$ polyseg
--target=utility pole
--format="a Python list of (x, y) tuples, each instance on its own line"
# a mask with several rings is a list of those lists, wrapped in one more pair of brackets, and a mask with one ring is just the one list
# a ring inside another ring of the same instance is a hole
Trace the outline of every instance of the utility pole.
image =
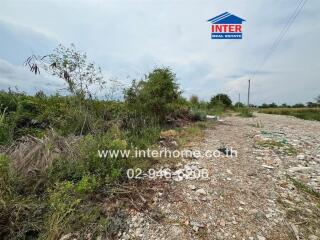
[(250, 107), (250, 78), (248, 81), (248, 93), (247, 106)]
[(239, 92), (238, 101), (238, 110), (240, 107), (240, 94)]

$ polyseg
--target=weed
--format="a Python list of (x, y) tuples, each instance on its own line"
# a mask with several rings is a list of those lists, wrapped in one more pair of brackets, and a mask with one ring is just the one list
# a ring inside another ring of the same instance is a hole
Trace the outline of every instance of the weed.
[[(312, 188), (304, 184), (304, 183), (293, 178), (288, 175), (287, 174), (287, 178), (292, 181), (292, 182), (298, 189), (307, 193), (317, 198), (318, 198), (319, 201), (320, 199), (320, 193), (315, 190)], [(320, 205), (320, 202), (319, 203)]]
[(286, 154), (289, 155), (295, 155), (297, 154), (297, 150), (291, 145), (284, 141), (279, 141), (273, 140), (269, 139), (271, 140), (265, 140), (259, 141), (255, 144), (264, 148), (269, 148), (275, 150), (280, 150)]
[(183, 128), (180, 128), (176, 130), (179, 132), (177, 140), (179, 146), (186, 146), (187, 143), (196, 142), (194, 141), (200, 140), (203, 136), (203, 132), (201, 128), (197, 124), (193, 124), (193, 125)]
[(193, 122), (194, 121), (205, 121), (206, 119), (207, 112), (203, 110), (199, 109), (195, 110), (192, 110), (191, 113)]
[(242, 107), (244, 108), (240, 108), (239, 111), (240, 112), (238, 116), (245, 117), (243, 118), (248, 118), (253, 117), (253, 114), (251, 109), (246, 107)]

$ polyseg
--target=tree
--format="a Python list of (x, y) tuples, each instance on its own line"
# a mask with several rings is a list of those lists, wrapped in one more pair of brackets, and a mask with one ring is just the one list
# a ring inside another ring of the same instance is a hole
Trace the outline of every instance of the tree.
[(124, 96), (129, 109), (133, 110), (138, 113), (149, 115), (159, 119), (161, 121), (165, 121), (165, 118), (170, 112), (174, 111), (174, 104), (179, 102), (180, 96), (182, 95), (176, 82), (176, 75), (168, 68), (157, 68), (147, 75), (145, 79), (138, 82), (133, 80), (132, 86), (125, 91)]
[(306, 106), (302, 103), (298, 103), (296, 104), (295, 104), (291, 107), (296, 108), (302, 108)]
[(318, 104), (313, 102), (307, 102), (306, 106), (307, 104), (307, 107), (312, 108), (317, 107)]
[(40, 74), (40, 69), (43, 69), (50, 74), (58, 77), (64, 80), (67, 85), (67, 89), (71, 94), (81, 96), (84, 98), (87, 97), (92, 98), (93, 92), (92, 88), (97, 87), (101, 90), (105, 82), (102, 75), (100, 67), (97, 67), (94, 63), (88, 62), (86, 53), (82, 53), (76, 49), (73, 43), (70, 47), (66, 47), (60, 44), (58, 47), (53, 50), (53, 53), (43, 56), (31, 56), (26, 60), (25, 65), (29, 67), (31, 72), (33, 72), (36, 74)]
[(315, 99), (318, 104), (320, 104), (320, 95), (318, 95)]
[(278, 107), (276, 103), (272, 102), (274, 103), (269, 104), (269, 106), (267, 107), (272, 108), (277, 108)]
[(240, 102), (236, 102), (234, 105), (235, 107), (240, 108), (244, 107), (244, 104)]
[(230, 107), (232, 105), (232, 101), (231, 100), (227, 94), (217, 94), (217, 95), (211, 98), (210, 105), (214, 106), (215, 105), (223, 104), (226, 107)]
[(261, 108), (268, 108), (269, 105), (267, 103), (263, 103), (260, 107)]

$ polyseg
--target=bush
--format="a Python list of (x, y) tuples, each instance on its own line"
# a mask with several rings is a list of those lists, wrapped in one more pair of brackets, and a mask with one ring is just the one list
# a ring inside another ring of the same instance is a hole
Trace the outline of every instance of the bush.
[(2, 91), (0, 91), (0, 112), (4, 110), (5, 109), (7, 109), (8, 112), (16, 111), (17, 107), (17, 99), (19, 95), (20, 94), (14, 93), (9, 93)]
[(141, 149), (144, 149), (155, 143), (159, 138), (161, 129), (159, 126), (155, 125), (153, 126), (145, 126), (145, 127), (141, 129), (137, 128), (138, 129), (131, 129), (126, 132), (126, 137), (128, 140), (129, 144), (135, 147), (137, 147)]
[(95, 176), (97, 181), (104, 182), (113, 182), (119, 180), (125, 168), (124, 161), (120, 156), (116, 158), (101, 158), (98, 154), (98, 150), (122, 150), (127, 148), (127, 142), (122, 137), (118, 129), (112, 129), (106, 134), (99, 136), (87, 135), (75, 146), (78, 150), (75, 156), (69, 156), (67, 155), (60, 159), (55, 161), (53, 166), (49, 171), (49, 177), (50, 185), (59, 181), (71, 181), (76, 183), (82, 180), (84, 176)]
[(176, 82), (176, 77), (174, 73), (168, 68), (159, 68), (152, 71), (146, 78), (146, 79), (139, 82), (138, 83), (134, 81), (131, 87), (125, 91), (125, 100), (127, 104), (129, 110), (139, 114), (155, 117), (159, 122), (164, 123), (168, 114), (174, 111), (174, 104), (179, 100), (180, 92), (178, 86)]
[(49, 191), (49, 197), (48, 201), (49, 205), (49, 213), (46, 222), (47, 222), (45, 231), (42, 234), (41, 238), (51, 240), (59, 239), (64, 234), (77, 232), (78, 237), (84, 240), (85, 234), (91, 233), (96, 237), (105, 231), (107, 227), (107, 218), (101, 215), (101, 210), (95, 206), (93, 206), (86, 204), (86, 195), (94, 190), (96, 186), (96, 182), (94, 177), (84, 176), (82, 180), (76, 184), (70, 181), (65, 181), (57, 184), (53, 189)]
[(244, 117), (253, 117), (253, 114), (251, 110), (249, 109), (251, 108), (243, 107), (245, 108), (240, 108), (239, 112), (240, 110), (240, 112), (239, 116)]
[(196, 110), (192, 110), (191, 113), (193, 122), (194, 121), (205, 121), (206, 119), (207, 112), (203, 110), (198, 109)]
[(209, 105), (208, 114), (213, 115), (220, 115), (224, 112), (226, 107), (223, 103), (218, 101), (218, 103), (217, 101), (214, 105), (210, 104)]

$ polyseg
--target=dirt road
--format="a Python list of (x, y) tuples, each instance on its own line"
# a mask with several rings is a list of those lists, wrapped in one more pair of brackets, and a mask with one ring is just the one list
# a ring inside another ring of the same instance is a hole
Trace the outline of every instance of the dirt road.
[[(127, 232), (119, 233), (119, 239), (256, 239), (260, 240), (267, 239), (320, 239), (320, 201), (319, 197), (320, 187), (320, 122), (306, 121), (292, 117), (275, 115), (255, 114), (255, 118), (226, 117), (223, 122), (218, 123), (215, 127), (205, 130), (205, 140), (192, 147), (201, 151), (217, 149), (222, 146), (229, 146), (238, 151), (238, 156), (232, 158), (224, 156), (218, 158), (210, 157), (202, 157), (195, 159), (184, 159), (176, 167), (207, 169), (209, 174), (209, 179), (170, 181), (170, 189), (164, 193), (158, 193), (153, 200), (151, 211), (144, 213), (134, 212), (129, 223), (130, 227)], [(154, 210), (161, 212), (163, 217), (159, 221), (153, 220), (147, 215)]]

